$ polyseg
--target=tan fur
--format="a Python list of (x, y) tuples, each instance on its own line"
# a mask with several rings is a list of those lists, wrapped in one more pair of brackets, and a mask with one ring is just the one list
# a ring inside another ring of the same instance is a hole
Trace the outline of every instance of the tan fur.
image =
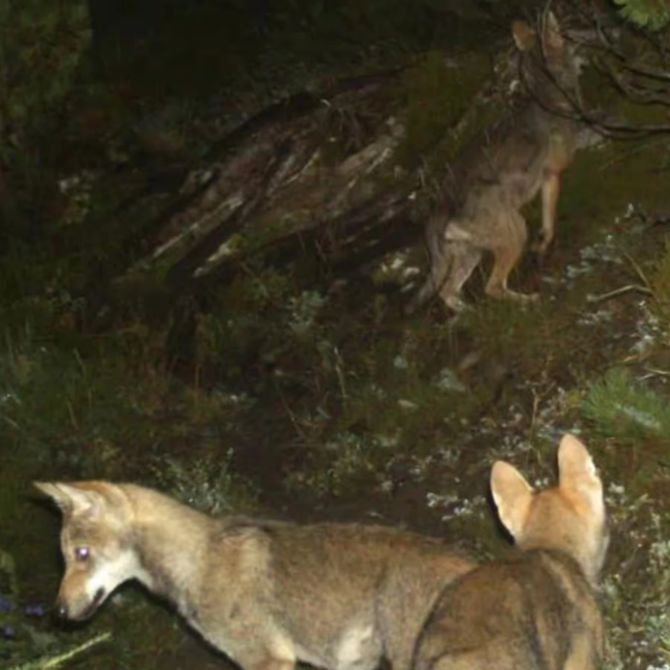
[(447, 586), (418, 639), (413, 670), (584, 670), (597, 670), (603, 654), (602, 620), (593, 590), (603, 562), (608, 540), (602, 485), (588, 452), (576, 438), (566, 434), (558, 448), (559, 486), (536, 494), (515, 468), (501, 461), (494, 465), (491, 477), (492, 494), (502, 521), (512, 534), (519, 549), (508, 557), (477, 568)]
[[(408, 670), (417, 634), (445, 584), (474, 567), (437, 540), (384, 527), (349, 524), (298, 525), (233, 517), (213, 519), (152, 490), (128, 484), (83, 482), (66, 484), (37, 483), (38, 488), (55, 500), (65, 514), (61, 541), (66, 567), (58, 598), (61, 615), (76, 619), (87, 618), (118, 584), (133, 577), (174, 604), (189, 624), (246, 670), (290, 670), (298, 659), (331, 670), (373, 670), (385, 656), (396, 670)], [(75, 551), (84, 546), (91, 552), (87, 560), (77, 560)]]
[(466, 149), (455, 163), (445, 186), (445, 198), (427, 224), (426, 238), (431, 264), (430, 276), (407, 308), (410, 313), (437, 293), (449, 308), (460, 311), (464, 306), (459, 293), (486, 251), (494, 256), (494, 265), (485, 289), (489, 296), (527, 301), (536, 297), (511, 291), (507, 286), (508, 277), (522, 256), (527, 241), (527, 227), (519, 209), (542, 191), (542, 236), (536, 250), (543, 254), (553, 239), (561, 174), (571, 162), (576, 148), (577, 124), (569, 118), (570, 98), (579, 99), (577, 64), (562, 36), (556, 18), (550, 12), (543, 22), (541, 37), (526, 23), (518, 21), (511, 28), (519, 52), (521, 80), (528, 93), (527, 102), (485, 133)]

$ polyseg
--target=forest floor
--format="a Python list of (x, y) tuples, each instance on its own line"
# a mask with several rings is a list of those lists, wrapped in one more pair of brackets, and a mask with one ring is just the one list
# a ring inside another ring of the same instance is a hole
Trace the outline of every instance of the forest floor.
[[(530, 254), (511, 280), (516, 289), (540, 293), (541, 301), (526, 308), (485, 298), (482, 288), (488, 266), (475, 275), (466, 292), (470, 308), (456, 319), (435, 302), (411, 319), (402, 310), (427, 270), (421, 245), (396, 251), (336, 281), (324, 270), (307, 287), (300, 272), (313, 258), (278, 266), (256, 258), (233, 283), (214, 289), (196, 318), (193, 357), (189, 364), (175, 364), (165, 356), (165, 329), (144, 312), (102, 331), (80, 323), (80, 298), (52, 265), (37, 266), (24, 248), (4, 271), (6, 291), (0, 309), (6, 329), (0, 347), (0, 436), (3, 446), (0, 493), (0, 657), (3, 667), (71, 648), (98, 634), (111, 631), (111, 638), (69, 662), (70, 668), (213, 669), (226, 663), (183, 626), (174, 613), (133, 586), (123, 587), (86, 626), (63, 626), (43, 614), (56, 595), (62, 569), (58, 546), (59, 516), (31, 492), (31, 480), (101, 478), (152, 485), (210, 512), (242, 511), (294, 520), (352, 520), (397, 525), (445, 538), (485, 562), (510, 550), (487, 494), (488, 473), (495, 459), (509, 460), (540, 486), (555, 480), (555, 447), (566, 430), (578, 434), (590, 450), (604, 480), (612, 537), (600, 594), (608, 634), (607, 667), (613, 670), (659, 670), (670, 667), (670, 367), (670, 247), (666, 245), (670, 201), (662, 170), (668, 149), (660, 142), (604, 143), (580, 152), (564, 178), (556, 240), (541, 265)], [(81, 227), (68, 241), (73, 247), (96, 234)], [(531, 229), (538, 228), (538, 203), (527, 210)]]

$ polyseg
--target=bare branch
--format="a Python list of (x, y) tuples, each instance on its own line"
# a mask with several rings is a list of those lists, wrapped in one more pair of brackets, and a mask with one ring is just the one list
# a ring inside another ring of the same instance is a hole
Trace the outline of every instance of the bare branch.
[[(600, 64), (599, 69), (619, 92), (637, 104), (670, 106), (670, 89), (666, 92), (660, 84), (670, 83), (670, 73), (632, 63), (621, 50), (617, 48), (613, 39), (596, 19), (592, 16), (588, 19), (594, 30), (593, 34), (599, 39), (578, 41), (569, 33), (565, 36), (575, 43), (592, 50), (598, 50), (607, 56), (614, 56), (622, 67), (631, 77), (620, 74), (613, 68)], [(544, 75), (552, 82), (565, 104), (560, 106), (549, 104), (536, 95), (522, 68), (519, 66), (519, 77), (532, 100), (549, 113), (562, 118), (570, 119), (578, 123), (589, 127), (595, 132), (605, 137), (624, 140), (640, 139), (648, 136), (670, 133), (670, 123), (625, 123), (601, 118), (598, 114), (586, 108), (580, 97), (573, 92), (565, 89), (552, 73), (547, 64), (547, 56), (542, 43), (541, 48)], [(581, 10), (580, 15), (585, 16)]]

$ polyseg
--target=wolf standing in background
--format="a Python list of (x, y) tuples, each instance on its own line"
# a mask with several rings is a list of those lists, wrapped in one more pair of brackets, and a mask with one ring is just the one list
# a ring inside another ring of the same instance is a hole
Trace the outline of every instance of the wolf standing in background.
[(385, 656), (396, 670), (408, 670), (417, 635), (445, 584), (474, 567), (437, 540), (389, 528), (351, 524), (300, 525), (232, 517), (215, 519), (149, 489), (133, 485), (92, 481), (75, 483), (36, 483), (37, 487), (56, 502), (64, 514), (61, 546), (66, 563), (57, 603), (59, 615), (76, 620), (87, 619), (120, 583), (134, 578), (175, 605), (187, 622), (212, 644), (236, 661), (245, 670), (291, 670), (298, 659), (329, 670), (374, 670)]
[(596, 670), (602, 657), (603, 641), (602, 619), (593, 592), (605, 555), (608, 539), (602, 484), (586, 448), (573, 436), (565, 435), (558, 449), (559, 483), (557, 487), (536, 493), (516, 469), (501, 461), (494, 465), (491, 476), (491, 490), (501, 519), (521, 550), (507, 559), (498, 560), (474, 570), (447, 587), (419, 638), (415, 652), (414, 670)]
[(561, 174), (571, 162), (576, 148), (577, 123), (571, 118), (572, 104), (580, 99), (577, 62), (561, 33), (555, 16), (550, 12), (543, 18), (539, 36), (527, 23), (516, 21), (511, 29), (520, 57), (519, 72), (529, 99), (521, 108), (487, 131), (458, 158), (446, 183), (444, 200), (427, 224), (426, 235), (431, 267), (428, 279), (408, 306), (408, 312), (412, 312), (437, 293), (448, 307), (457, 311), (464, 307), (459, 293), (486, 251), (493, 253), (494, 265), (485, 290), (489, 296), (526, 301), (537, 297), (511, 291), (507, 286), (508, 277), (522, 255), (528, 235), (525, 221), (519, 210), (542, 190), (542, 232), (536, 251), (543, 254), (553, 239)]

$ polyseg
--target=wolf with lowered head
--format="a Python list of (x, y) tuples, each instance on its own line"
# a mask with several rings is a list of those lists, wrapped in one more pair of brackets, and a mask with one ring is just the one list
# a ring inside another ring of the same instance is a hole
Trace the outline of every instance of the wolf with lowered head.
[(263, 521), (233, 516), (215, 519), (155, 491), (135, 485), (90, 481), (71, 483), (35, 483), (40, 490), (55, 501), (63, 513), (61, 546), (66, 566), (56, 605), (60, 616), (78, 621), (90, 617), (118, 584), (136, 578), (150, 590), (170, 601), (197, 632), (246, 670), (291, 670), (298, 660), (330, 670), (374, 670), (382, 658), (387, 658), (395, 670), (408, 670), (418, 632), (445, 585), (474, 567), (470, 562), (437, 540), (381, 526), (327, 523), (308, 525)]
[(594, 590), (607, 548), (608, 536), (602, 484), (587, 449), (573, 436), (565, 435), (558, 449), (559, 485), (536, 493), (515, 468), (504, 462), (495, 463), (491, 476), (491, 490), (501, 521), (514, 538), (520, 551), (475, 569), (447, 586), (418, 640), (414, 658), (414, 670), (581, 670), (597, 670), (603, 655), (603, 625)]

